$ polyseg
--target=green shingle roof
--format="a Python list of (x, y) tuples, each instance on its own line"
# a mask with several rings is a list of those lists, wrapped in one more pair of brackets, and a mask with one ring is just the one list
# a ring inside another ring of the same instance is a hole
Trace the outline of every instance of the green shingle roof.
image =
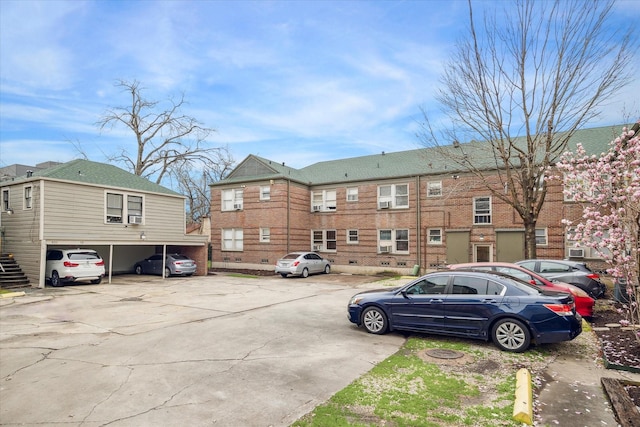
[[(296, 169), (255, 155), (250, 155), (237, 166), (227, 178), (213, 185), (226, 185), (241, 182), (284, 178), (311, 185), (318, 185), (405, 177), (412, 176), (461, 172), (460, 166), (438, 153), (438, 150), (460, 150), (468, 155), (476, 167), (492, 168), (496, 166), (495, 158), (488, 142), (473, 142), (460, 144), (460, 148), (449, 146), (437, 148), (424, 148), (398, 152), (386, 153), (319, 162), (300, 169)], [(620, 134), (623, 125), (577, 130), (569, 142), (567, 149), (573, 151), (578, 143), (582, 143), (588, 153), (597, 155), (607, 150), (608, 143)], [(516, 138), (516, 143), (526, 143), (525, 137)]]
[(95, 162), (82, 159), (77, 159), (46, 169), (33, 173), (33, 178), (47, 178), (103, 186), (135, 190), (144, 192), (165, 194), (175, 196), (181, 196), (179, 193), (152, 182), (144, 178), (123, 170), (113, 165)]

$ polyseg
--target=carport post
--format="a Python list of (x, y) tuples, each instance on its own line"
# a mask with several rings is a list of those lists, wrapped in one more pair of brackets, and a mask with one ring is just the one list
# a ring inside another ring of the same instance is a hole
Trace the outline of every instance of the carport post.
[(165, 278), (166, 258), (166, 244), (163, 245), (162, 268), (161, 274), (163, 278), (164, 280)]
[(113, 253), (113, 244), (110, 244), (109, 247), (109, 272), (108, 283), (111, 284), (112, 282), (112, 273)]

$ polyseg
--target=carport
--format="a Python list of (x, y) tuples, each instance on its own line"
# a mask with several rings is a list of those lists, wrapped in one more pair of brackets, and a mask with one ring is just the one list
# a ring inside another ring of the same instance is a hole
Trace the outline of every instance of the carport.
[(152, 255), (161, 253), (164, 259), (168, 253), (180, 253), (194, 259), (198, 266), (196, 275), (206, 275), (208, 267), (207, 257), (208, 253), (208, 247), (207, 236), (197, 235), (186, 235), (184, 240), (176, 241), (149, 241), (143, 232), (140, 232), (140, 242), (107, 242), (94, 240), (80, 241), (43, 241), (40, 256), (40, 279), (37, 287), (44, 288), (46, 284), (45, 274), (46, 266), (46, 256), (47, 250), (55, 248), (59, 249), (78, 248), (95, 249), (105, 261), (106, 277), (107, 283), (111, 284), (113, 275), (124, 274), (132, 274), (135, 263)]

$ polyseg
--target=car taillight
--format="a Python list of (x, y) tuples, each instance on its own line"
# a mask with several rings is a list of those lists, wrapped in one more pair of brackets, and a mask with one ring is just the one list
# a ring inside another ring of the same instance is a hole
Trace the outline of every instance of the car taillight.
[(64, 261), (64, 266), (67, 267), (76, 267), (80, 265), (78, 263), (74, 263), (69, 261)]
[(292, 265), (293, 267), (294, 265), (294, 267), (299, 265), (300, 262), (299, 261), (295, 261)]
[(174, 265), (181, 265), (182, 263), (182, 261), (176, 261), (175, 260)]
[(97, 266), (104, 266), (104, 261), (102, 260), (99, 261), (94, 264)]
[(598, 281), (600, 280), (600, 276), (598, 274), (594, 273), (591, 273), (587, 275), (587, 277), (594, 280), (598, 280)]
[(574, 305), (573, 303), (571, 304), (544, 304), (544, 306), (548, 309), (561, 316), (572, 316), (573, 314), (573, 309)]

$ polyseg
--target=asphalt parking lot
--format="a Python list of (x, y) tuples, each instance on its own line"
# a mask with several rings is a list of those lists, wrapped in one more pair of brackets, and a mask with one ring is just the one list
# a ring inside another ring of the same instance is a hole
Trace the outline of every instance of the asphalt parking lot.
[(346, 316), (346, 305), (350, 296), (362, 289), (379, 287), (372, 277), (329, 275), (284, 279), (279, 277), (243, 278), (220, 274), (214, 276), (164, 279), (152, 276), (116, 276), (113, 284), (71, 286), (32, 291), (21, 297), (0, 299), (0, 425), (133, 426), (154, 425), (287, 426), (398, 350), (405, 338), (397, 333), (380, 336), (368, 334), (349, 323)]

